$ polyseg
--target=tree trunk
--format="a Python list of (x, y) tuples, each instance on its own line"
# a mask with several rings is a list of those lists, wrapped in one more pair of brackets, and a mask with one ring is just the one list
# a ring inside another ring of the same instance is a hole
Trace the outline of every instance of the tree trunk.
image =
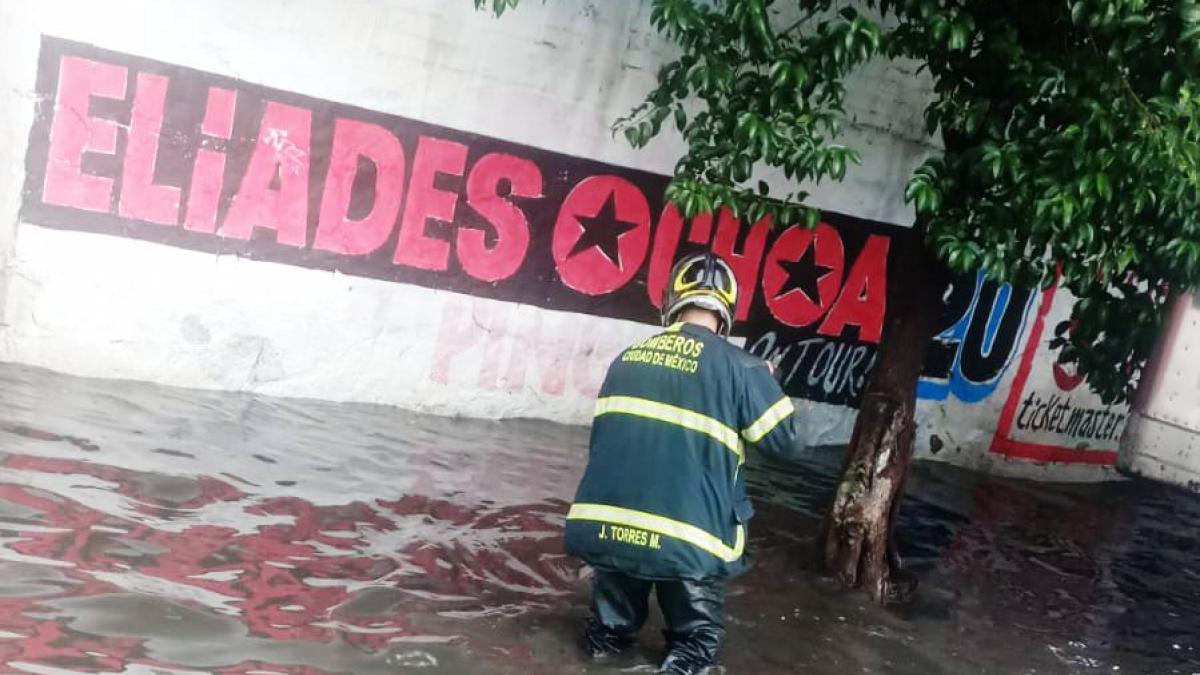
[(885, 604), (905, 601), (915, 588), (915, 579), (902, 571), (892, 532), (912, 452), (916, 390), (928, 344), (934, 335), (942, 310), (941, 294), (948, 282), (944, 266), (924, 247), (921, 232), (902, 238), (888, 276), (890, 298), (878, 358), (865, 387), (842, 475), (824, 531), (824, 564), (846, 588), (863, 587), (878, 602)]

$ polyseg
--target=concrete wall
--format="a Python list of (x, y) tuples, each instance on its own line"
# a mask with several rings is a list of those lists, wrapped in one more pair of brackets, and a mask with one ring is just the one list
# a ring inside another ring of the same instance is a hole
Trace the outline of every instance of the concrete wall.
[[(29, 130), (62, 109), (36, 80), (44, 35), (236, 79), (238, 89), (255, 85), (474, 134), (479, 143), (512, 142), (573, 158), (644, 171), (668, 175), (683, 146), (671, 131), (640, 152), (612, 138), (608, 127), (653, 85), (653, 72), (672, 50), (648, 28), (648, 3), (565, 0), (530, 5), (499, 21), (472, 11), (469, 0), (211, 1), (49, 1), (0, 3), (0, 261), (4, 326), (0, 338), (0, 358), (87, 376), (129, 378), (191, 387), (247, 390), (276, 395), (377, 402), (440, 413), (485, 416), (531, 416), (585, 423), (605, 366), (624, 345), (652, 331), (654, 326), (576, 304), (568, 312), (538, 303), (336, 271), (152, 241), (123, 229), (66, 226), (28, 204), (41, 198), (39, 180), (26, 185)], [(938, 342), (944, 363), (922, 384), (920, 454), (988, 471), (1064, 479), (1090, 479), (1109, 475), (1123, 410), (1108, 411), (1051, 363), (1049, 346), (1071, 303), (1064, 295), (1023, 292), (966, 279), (960, 285), (957, 316)], [(930, 84), (904, 64), (876, 64), (851, 87), (849, 143), (861, 149), (864, 160), (842, 183), (813, 188), (812, 203), (845, 218), (906, 226), (912, 215), (902, 202), (903, 180), (931, 149), (922, 138), (920, 115)], [(812, 443), (839, 443), (848, 439), (854, 410), (826, 402), (801, 401)], [(800, 378), (836, 380), (837, 352), (815, 343)], [(766, 329), (748, 346), (764, 354), (783, 345), (783, 335)]]
[(1121, 448), (1119, 464), (1127, 472), (1182, 486), (1194, 491), (1200, 491), (1200, 409), (1196, 404), (1196, 392), (1200, 379), (1200, 366), (1195, 357), (1195, 351), (1200, 343), (1200, 298), (1190, 294), (1177, 300), (1161, 340), (1147, 369), (1145, 383), (1140, 389)]

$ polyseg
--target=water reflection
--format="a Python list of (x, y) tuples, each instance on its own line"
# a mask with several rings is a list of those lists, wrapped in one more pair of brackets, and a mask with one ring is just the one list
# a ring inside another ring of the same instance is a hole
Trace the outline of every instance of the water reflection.
[[(659, 647), (650, 631), (640, 651), (613, 664), (583, 665), (575, 657), (572, 637), (586, 600), (586, 573), (561, 553), (561, 523), (586, 453), (585, 430), (537, 422), (482, 422), (411, 415), (383, 407), (292, 401), (70, 378), (4, 365), (0, 380), (0, 670), (22, 672), (392, 673), (418, 670), (454, 673), (546, 673), (644, 671)], [(926, 582), (915, 605), (898, 612), (882, 612), (834, 589), (810, 571), (816, 517), (831, 489), (837, 458), (830, 453), (803, 467), (760, 468), (751, 474), (752, 492), (763, 503), (751, 537), (758, 566), (734, 587), (727, 668), (732, 673), (808, 672), (981, 673), (1071, 673), (1118, 666), (1126, 672), (1189, 673), (1200, 669), (1193, 637), (1200, 625), (1200, 572), (1196, 560), (1196, 499), (1142, 483), (1068, 488), (990, 481), (943, 468), (923, 467), (914, 474), (901, 524), (906, 557)]]

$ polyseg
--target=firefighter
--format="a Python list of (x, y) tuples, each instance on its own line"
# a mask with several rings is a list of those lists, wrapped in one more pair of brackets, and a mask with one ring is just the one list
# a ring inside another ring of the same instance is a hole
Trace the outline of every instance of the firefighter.
[(753, 511), (746, 493), (744, 465), (748, 446), (775, 457), (792, 458), (799, 452), (794, 407), (773, 376), (773, 367), (728, 342), (739, 294), (736, 279), (728, 263), (709, 252), (683, 257), (671, 270), (661, 315), (665, 330), (626, 349), (610, 367), (598, 398), (591, 434), (589, 460), (565, 525), (566, 550), (594, 568), (592, 607), (584, 631), (584, 649), (593, 658), (618, 653), (629, 647), (647, 617), (649, 595), (653, 589), (665, 619), (666, 650), (659, 673), (698, 674), (716, 663), (724, 636), (725, 583), (745, 569), (746, 528)]

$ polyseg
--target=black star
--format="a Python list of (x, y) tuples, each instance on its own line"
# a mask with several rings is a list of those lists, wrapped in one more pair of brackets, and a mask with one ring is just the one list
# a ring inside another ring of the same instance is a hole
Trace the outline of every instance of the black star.
[(816, 262), (815, 257), (816, 244), (814, 240), (806, 248), (801, 258), (795, 261), (779, 261), (778, 264), (788, 273), (788, 277), (775, 297), (781, 297), (793, 291), (800, 290), (814, 305), (821, 306), (818, 283), (834, 269)]
[(595, 247), (610, 261), (619, 267), (619, 239), (626, 233), (638, 227), (637, 223), (618, 219), (616, 215), (615, 193), (610, 192), (604, 203), (597, 213), (591, 216), (574, 216), (584, 231), (566, 257), (571, 258), (585, 250)]

